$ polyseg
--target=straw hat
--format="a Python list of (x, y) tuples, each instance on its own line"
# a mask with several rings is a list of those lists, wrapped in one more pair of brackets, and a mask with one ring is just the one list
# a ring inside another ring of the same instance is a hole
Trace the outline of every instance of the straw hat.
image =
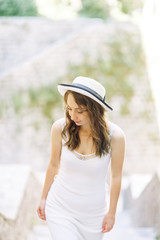
[(92, 99), (98, 103), (106, 110), (108, 110), (108, 108), (111, 110), (113, 110), (111, 106), (107, 105), (109, 104), (105, 102), (105, 93), (106, 95), (105, 89), (100, 83), (95, 80), (91, 78), (81, 76), (77, 76), (73, 81), (72, 84), (64, 84), (62, 83), (58, 84), (58, 90), (63, 97), (65, 93), (68, 90), (70, 90), (81, 94), (87, 96)]

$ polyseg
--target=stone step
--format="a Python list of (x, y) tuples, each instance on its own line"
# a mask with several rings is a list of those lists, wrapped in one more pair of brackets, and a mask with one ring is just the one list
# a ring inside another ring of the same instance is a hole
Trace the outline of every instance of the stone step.
[(39, 182), (28, 165), (18, 164), (0, 164), (0, 240), (25, 240), (31, 226), (32, 222), (35, 217), (35, 210), (40, 194), (41, 186)]
[(123, 198), (123, 207), (124, 209), (128, 209), (133, 206), (132, 205), (135, 200), (138, 199), (143, 192), (144, 190), (148, 185), (152, 178), (152, 174), (132, 174), (129, 176), (124, 176), (122, 180), (122, 184)]
[(32, 231), (31, 231), (29, 235), (28, 240), (52, 240), (50, 234), (48, 227), (43, 225), (38, 225), (34, 226), (34, 227)]
[(131, 216), (133, 225), (136, 227), (146, 227), (150, 226), (151, 227), (155, 227), (159, 236), (160, 236), (160, 174), (159, 170), (157, 170), (150, 181), (147, 185), (144, 190), (138, 198), (134, 200), (133, 204), (132, 205), (130, 211)]
[[(125, 209), (126, 195), (126, 189), (130, 186), (133, 199), (139, 197), (150, 181), (151, 177), (150, 175), (139, 175), (135, 174), (131, 176), (133, 177), (127, 178), (128, 177), (123, 177), (122, 182), (122, 188), (119, 199), (118, 203), (117, 210), (116, 222), (114, 228), (109, 232), (105, 234), (104, 235), (104, 240), (115, 240), (119, 239), (128, 240), (128, 239), (133, 240), (154, 240), (156, 234), (154, 229), (153, 228), (145, 227), (138, 227), (133, 226), (130, 214), (130, 209)], [(37, 224), (30, 233), (29, 238), (28, 240), (45, 240), (50, 239), (50, 234), (47, 225), (46, 226), (42, 226)], [(43, 172), (37, 172), (36, 174), (37, 180), (38, 178), (41, 184), (42, 185), (43, 185), (45, 177), (45, 173)], [(137, 190), (136, 189), (137, 181), (139, 182)]]

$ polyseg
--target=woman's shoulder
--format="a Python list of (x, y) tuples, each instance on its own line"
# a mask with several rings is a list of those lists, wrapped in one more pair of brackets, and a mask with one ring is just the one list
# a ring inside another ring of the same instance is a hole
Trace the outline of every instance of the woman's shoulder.
[(66, 121), (65, 122), (65, 118), (61, 118), (56, 120), (55, 120), (53, 124), (52, 125), (52, 130), (59, 131), (57, 132), (62, 132), (62, 130), (64, 126)]
[(125, 138), (125, 134), (122, 128), (116, 124), (110, 121), (108, 121), (109, 126), (110, 130), (110, 134), (111, 138)]

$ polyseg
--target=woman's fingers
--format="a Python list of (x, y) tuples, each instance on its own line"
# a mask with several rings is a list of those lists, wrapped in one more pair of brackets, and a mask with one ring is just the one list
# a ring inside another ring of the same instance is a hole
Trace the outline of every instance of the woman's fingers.
[(45, 209), (43, 209), (45, 208), (41, 209), (41, 215), (43, 220), (46, 220), (45, 215)]
[(106, 214), (103, 221), (102, 228), (102, 233), (110, 231), (113, 227), (115, 222), (115, 216), (110, 214)]
[(45, 209), (40, 207), (37, 209), (38, 216), (43, 220), (46, 220), (45, 211)]
[(113, 226), (109, 225), (106, 224), (103, 228), (102, 232), (104, 233), (109, 231), (113, 228), (111, 227)]

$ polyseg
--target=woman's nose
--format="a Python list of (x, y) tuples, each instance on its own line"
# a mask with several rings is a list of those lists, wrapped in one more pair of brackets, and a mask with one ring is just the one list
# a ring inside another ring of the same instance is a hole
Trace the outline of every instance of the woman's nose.
[(76, 114), (73, 110), (71, 113), (71, 119), (74, 120), (76, 119)]

